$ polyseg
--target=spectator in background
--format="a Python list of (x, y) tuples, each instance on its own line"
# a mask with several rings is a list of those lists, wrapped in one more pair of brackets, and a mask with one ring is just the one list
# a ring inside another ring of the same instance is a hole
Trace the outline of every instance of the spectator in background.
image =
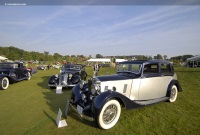
[(100, 66), (97, 62), (94, 66), (94, 73), (93, 77), (97, 76), (100, 68)]

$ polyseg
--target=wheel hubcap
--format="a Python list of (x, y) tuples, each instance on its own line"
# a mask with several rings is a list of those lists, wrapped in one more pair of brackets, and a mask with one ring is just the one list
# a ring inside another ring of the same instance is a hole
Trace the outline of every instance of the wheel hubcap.
[(115, 118), (117, 114), (117, 107), (115, 105), (111, 105), (109, 106), (105, 109), (105, 110), (103, 114), (103, 122), (107, 124), (112, 122)]
[(4, 79), (2, 83), (3, 87), (5, 88), (7, 85), (7, 80)]
[(171, 92), (170, 98), (173, 99), (175, 98), (176, 92), (175, 88), (173, 88)]

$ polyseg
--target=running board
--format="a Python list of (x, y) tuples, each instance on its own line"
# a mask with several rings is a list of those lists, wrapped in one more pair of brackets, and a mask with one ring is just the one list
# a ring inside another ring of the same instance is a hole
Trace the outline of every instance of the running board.
[(169, 97), (164, 97), (160, 98), (148, 100), (146, 100), (144, 101), (145, 100), (139, 101), (133, 101), (136, 103), (140, 105), (149, 105), (161, 102), (169, 100)]

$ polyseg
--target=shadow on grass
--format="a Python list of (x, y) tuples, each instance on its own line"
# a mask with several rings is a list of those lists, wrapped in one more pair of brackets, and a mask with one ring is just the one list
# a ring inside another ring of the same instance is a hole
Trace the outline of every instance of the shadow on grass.
[(49, 89), (48, 82), (49, 76), (43, 76), (42, 78), (42, 82), (39, 82), (38, 85), (39, 86), (42, 88), (44, 88)]
[(200, 72), (200, 70), (194, 71), (195, 70), (191, 71), (185, 71), (187, 70), (183, 71), (185, 70), (181, 71), (174, 71), (177, 72), (182, 72), (186, 73), (193, 72)]
[[(71, 90), (73, 89), (69, 87), (65, 88), (62, 89), (63, 94), (56, 94), (56, 89), (50, 89), (48, 85), (48, 82), (49, 76), (44, 76), (43, 78), (42, 76), (42, 81), (38, 83), (38, 87), (39, 86), (44, 89), (48, 89), (46, 90), (44, 90), (42, 94), (43, 94), (45, 99), (46, 99), (46, 103), (49, 107), (50, 110), (57, 115), (58, 113), (59, 107), (62, 110), (63, 114), (62, 118), (64, 115), (64, 111), (66, 110), (66, 106), (67, 100), (71, 95)], [(96, 128), (99, 126), (94, 122), (88, 121), (83, 119), (71, 109), (69, 109), (67, 118), (68, 117), (69, 117), (78, 122), (80, 122), (84, 124), (88, 125), (92, 127)], [(56, 126), (56, 116), (54, 119), (48, 112), (48, 111), (43, 110), (43, 112)], [(65, 116), (64, 118), (66, 118)]]
[(57, 126), (56, 121), (56, 119), (55, 119), (49, 115), (46, 111), (43, 110), (43, 112), (54, 124), (55, 125)]

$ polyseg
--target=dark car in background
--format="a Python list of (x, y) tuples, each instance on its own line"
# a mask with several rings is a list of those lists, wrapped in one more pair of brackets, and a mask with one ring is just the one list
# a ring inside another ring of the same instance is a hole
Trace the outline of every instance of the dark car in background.
[(23, 63), (15, 62), (13, 63), (0, 63), (0, 88), (1, 90), (5, 90), (10, 86), (8, 85), (14, 83), (24, 80), (30, 80), (31, 78), (31, 73), (27, 70), (25, 66), (23, 66)]
[(86, 80), (87, 74), (85, 70), (85, 69), (84, 65), (80, 64), (64, 64), (62, 67), (62, 68), (59, 75), (57, 74), (50, 77), (48, 82), (48, 86), (51, 88), (55, 88), (57, 86), (68, 87), (72, 87), (79, 83), (80, 80)]
[(113, 127), (117, 122), (120, 116), (121, 112), (121, 107), (125, 107), (127, 109), (136, 109), (141, 107), (150, 105), (164, 101), (175, 102), (177, 98), (178, 92), (183, 91), (177, 79), (177, 75), (174, 71), (173, 65), (169, 62), (164, 60), (142, 60), (140, 61), (128, 61), (119, 63), (116, 74), (112, 75), (103, 76), (99, 76), (89, 79), (88, 83), (84, 81), (80, 81), (80, 83), (73, 87), (72, 92), (71, 98), (69, 103), (73, 110), (80, 114), (84, 118), (91, 120), (96, 120), (99, 126), (104, 129), (109, 129)]

